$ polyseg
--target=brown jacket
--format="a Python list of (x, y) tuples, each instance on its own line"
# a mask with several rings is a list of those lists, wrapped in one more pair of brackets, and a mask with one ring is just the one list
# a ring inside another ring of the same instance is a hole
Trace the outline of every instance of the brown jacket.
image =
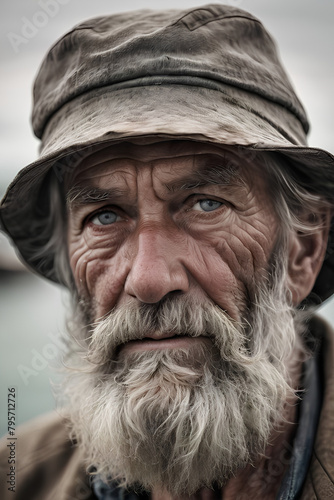
[[(6, 436), (1, 440), (0, 457), (0, 500), (89, 500), (95, 498), (89, 486), (88, 480), (83, 467), (79, 449), (72, 445), (67, 435), (67, 431), (63, 421), (57, 414), (51, 414), (34, 420), (30, 423), (24, 425), (16, 432), (15, 451), (15, 493), (8, 490), (10, 486), (9, 479), (10, 467), (8, 461), (11, 439)], [(322, 338), (322, 343), (320, 360), (322, 371), (324, 394), (324, 399), (311, 464), (301, 498), (303, 500), (329, 500), (334, 499), (334, 332), (322, 321), (317, 320), (313, 322), (314, 333)]]

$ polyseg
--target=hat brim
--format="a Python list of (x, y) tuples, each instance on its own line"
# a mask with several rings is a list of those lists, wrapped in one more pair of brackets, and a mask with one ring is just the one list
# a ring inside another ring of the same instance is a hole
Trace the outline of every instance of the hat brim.
[[(82, 95), (65, 104), (50, 120), (45, 130), (40, 158), (21, 171), (10, 185), (1, 205), (0, 215), (3, 229), (14, 241), (23, 259), (33, 270), (54, 281), (58, 281), (54, 268), (54, 255), (38, 257), (38, 251), (47, 241), (48, 236), (38, 231), (38, 227), (45, 228), (49, 215), (48, 178), (54, 174), (61, 183), (65, 175), (77, 167), (82, 159), (107, 143), (116, 143), (123, 141), (187, 140), (234, 146), (250, 151), (271, 151), (281, 153), (304, 175), (309, 177), (312, 183), (322, 186), (323, 193), (328, 197), (332, 196), (334, 185), (334, 157), (326, 151), (302, 145), (303, 133), (300, 123), (289, 111), (248, 92), (227, 87), (219, 90), (181, 85), (144, 85), (128, 88), (105, 87)], [(334, 251), (330, 247), (310, 299), (318, 303), (328, 298), (334, 291)]]

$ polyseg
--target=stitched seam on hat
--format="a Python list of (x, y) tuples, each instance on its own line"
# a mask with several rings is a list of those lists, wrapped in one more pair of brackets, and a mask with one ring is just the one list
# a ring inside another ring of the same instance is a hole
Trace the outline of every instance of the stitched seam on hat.
[(202, 8), (197, 7), (188, 12), (187, 12), (176, 20), (169, 24), (168, 27), (173, 26), (181, 22), (187, 26), (187, 24), (183, 21), (186, 17), (190, 16), (196, 12), (202, 11), (207, 12), (209, 12), (212, 16), (212, 10), (208, 9)]
[[(49, 53), (51, 53), (58, 45), (64, 41), (64, 39), (68, 37), (77, 31), (86, 30), (86, 29), (95, 31), (96, 30), (96, 26), (92, 25), (88, 25), (82, 26), (82, 23), (78, 24), (80, 25), (75, 26), (69, 31), (62, 36), (57, 40), (54, 43), (50, 48), (48, 52)], [(205, 10), (211, 13), (213, 12), (207, 9), (200, 9), (196, 8), (189, 12), (188, 12), (181, 17), (176, 20), (171, 22), (171, 23), (161, 26), (158, 30), (167, 28), (168, 27), (173, 26), (180, 22), (185, 17), (199, 10)]]
[[(220, 16), (213, 18), (205, 20), (204, 19), (201, 23), (198, 21), (194, 23), (188, 23), (182, 18), (180, 19), (185, 26), (190, 30), (188, 31), (194, 31), (202, 26), (206, 25), (212, 22), (221, 20), (226, 19), (244, 19), (255, 22), (262, 26), (262, 25), (261, 21), (257, 20), (257, 19), (246, 16), (238, 15), (220, 15)], [(190, 25), (193, 24), (192, 28)]]
[(81, 26), (83, 27), (78, 26), (80, 27), (75, 27), (60, 38), (51, 46), (46, 57), (48, 57), (60, 43), (62, 43), (64, 40), (75, 32), (88, 29), (93, 30), (94, 30), (94, 27), (92, 26)]
[[(202, 11), (206, 11), (212, 14), (212, 12), (208, 9), (199, 9), (197, 8), (187, 13), (177, 20), (165, 25), (158, 29), (158, 30), (167, 28), (175, 25), (181, 22), (190, 30), (188, 31), (193, 31), (202, 26), (210, 23), (211, 22), (218, 21), (222, 19), (226, 19), (237, 18), (245, 19), (256, 22), (261, 25), (262, 25), (261, 21), (255, 18), (239, 15), (220, 15), (216, 17), (205, 20), (201, 23), (198, 21), (194, 23), (194, 27), (190, 28), (189, 25), (193, 23), (187, 23), (184, 19), (189, 16), (195, 12)], [(80, 26), (75, 27), (64, 35), (53, 44), (49, 50), (49, 54), (61, 43), (68, 37), (77, 31), (86, 30), (86, 29), (96, 31), (96, 26)]]

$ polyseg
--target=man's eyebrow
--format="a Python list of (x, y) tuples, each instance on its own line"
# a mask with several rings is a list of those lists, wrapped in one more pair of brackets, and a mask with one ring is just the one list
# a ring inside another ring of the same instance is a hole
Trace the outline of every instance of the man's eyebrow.
[(66, 198), (66, 203), (68, 210), (72, 210), (81, 206), (89, 204), (96, 204), (113, 199), (114, 199), (123, 195), (124, 197), (124, 190), (117, 188), (103, 189), (98, 187), (80, 186), (73, 186), (68, 192)]
[(217, 185), (226, 185), (243, 186), (245, 182), (242, 176), (240, 166), (234, 162), (230, 162), (215, 160), (211, 160), (195, 171), (175, 181), (163, 184), (169, 192), (188, 190), (203, 186), (212, 184)]
[[(173, 193), (177, 191), (189, 190), (198, 187), (213, 184), (217, 185), (244, 186), (244, 179), (242, 178), (240, 165), (235, 162), (223, 160), (221, 161), (212, 159), (206, 162), (198, 169), (176, 180), (163, 184), (169, 193)], [(66, 204), (69, 211), (90, 204), (97, 204), (106, 201), (113, 200), (126, 194), (125, 190), (115, 187), (105, 189), (98, 187), (76, 185), (69, 189), (66, 198)]]

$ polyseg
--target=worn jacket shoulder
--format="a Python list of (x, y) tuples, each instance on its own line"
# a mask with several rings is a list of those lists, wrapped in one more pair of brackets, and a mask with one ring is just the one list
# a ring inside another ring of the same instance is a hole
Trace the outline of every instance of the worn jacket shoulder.
[(320, 362), (323, 390), (323, 401), (317, 433), (315, 441), (311, 463), (301, 498), (304, 500), (327, 500), (334, 499), (334, 330), (323, 320), (317, 317), (312, 320), (311, 330), (315, 337), (321, 338)]
[[(15, 440), (5, 436), (0, 443), (0, 472), (1, 476), (0, 489), (0, 499), (5, 500), (72, 500), (93, 498), (87, 479), (78, 448), (68, 437), (68, 429), (65, 420), (54, 412), (37, 418), (19, 427), (15, 435)], [(10, 451), (9, 446), (11, 442), (15, 453), (15, 463), (9, 464), (8, 459)], [(10, 472), (14, 478), (14, 492), (8, 488), (12, 485), (8, 482)], [(11, 466), (16, 468), (10, 470)]]

